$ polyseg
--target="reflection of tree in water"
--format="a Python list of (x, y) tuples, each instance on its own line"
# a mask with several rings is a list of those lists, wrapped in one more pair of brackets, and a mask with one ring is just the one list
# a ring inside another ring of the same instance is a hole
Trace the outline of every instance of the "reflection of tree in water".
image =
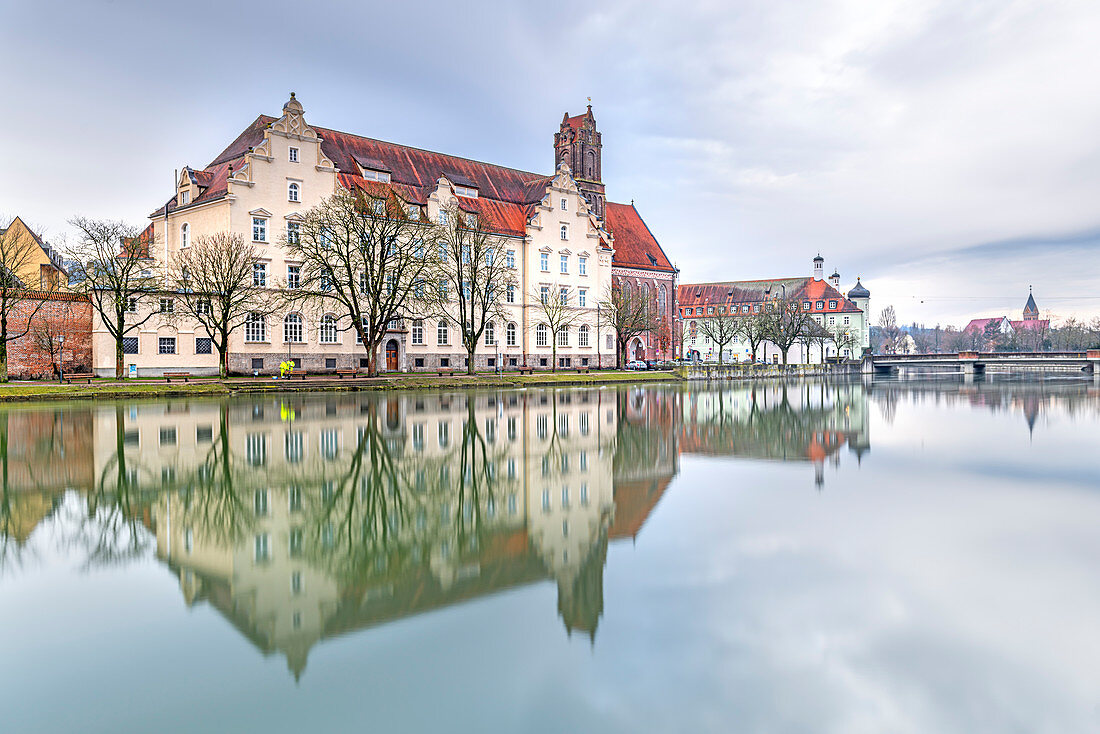
[(380, 418), (378, 400), (366, 406), (365, 423), (359, 426), (355, 445), (345, 470), (324, 485), (313, 509), (305, 514), (302, 526), (306, 558), (342, 583), (392, 583), (414, 567), (428, 564), (436, 550), (447, 559), (477, 552), (488, 530), (483, 513), (488, 502), (497, 500), (495, 467), (505, 453), (488, 442), (475, 415), (473, 398), (466, 397), (465, 413), (456, 439), (442, 456), (407, 458), (404, 437)]
[(116, 405), (115, 410), (115, 450), (86, 493), (86, 512), (80, 512), (70, 505), (73, 516), (67, 524), (72, 530), (65, 540), (70, 549), (77, 549), (86, 556), (85, 567), (116, 565), (127, 563), (148, 556), (156, 541), (143, 524), (153, 496), (152, 492), (143, 493), (137, 478), (137, 473), (128, 466), (125, 451), (125, 435), (122, 405)]
[[(737, 415), (726, 403), (728, 397), (723, 390), (711, 395), (717, 402), (717, 409), (685, 426), (688, 450), (701, 453), (725, 454), (778, 460), (811, 459), (820, 453), (826, 455), (835, 451), (852, 431), (838, 431), (834, 423), (837, 412), (834, 401), (840, 397), (824, 393), (812, 396), (806, 391), (827, 388), (807, 385), (791, 386), (782, 383), (777, 394), (767, 388), (749, 387), (748, 409)], [(792, 392), (802, 399), (793, 403)]]

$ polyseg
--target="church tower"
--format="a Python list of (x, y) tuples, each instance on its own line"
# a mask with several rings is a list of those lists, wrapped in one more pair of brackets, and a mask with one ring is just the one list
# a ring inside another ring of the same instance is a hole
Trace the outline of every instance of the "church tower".
[(1039, 311), (1029, 286), (1029, 296), (1023, 311), (1023, 321), (1035, 321), (1039, 319)]
[(604, 217), (605, 207), (605, 190), (602, 181), (602, 143), (601, 136), (596, 127), (590, 103), (585, 114), (571, 117), (565, 113), (558, 133), (554, 135), (555, 153), (555, 169), (563, 163), (569, 166), (573, 176), (586, 199), (593, 213), (602, 221)]

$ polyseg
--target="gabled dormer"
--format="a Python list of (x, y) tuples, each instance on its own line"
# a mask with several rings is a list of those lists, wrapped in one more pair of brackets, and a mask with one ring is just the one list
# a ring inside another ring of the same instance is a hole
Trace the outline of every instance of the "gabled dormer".
[(381, 160), (364, 156), (353, 156), (355, 162), (359, 169), (359, 175), (366, 180), (376, 181), (382, 183), (390, 183), (391, 179), (391, 171)]

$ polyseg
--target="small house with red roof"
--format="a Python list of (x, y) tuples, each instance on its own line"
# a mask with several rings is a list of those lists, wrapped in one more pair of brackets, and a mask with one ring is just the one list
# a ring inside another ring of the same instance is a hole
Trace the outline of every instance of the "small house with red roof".
[[(634, 206), (607, 201), (602, 176), (602, 141), (590, 105), (584, 115), (565, 115), (555, 138), (555, 167), (550, 173), (529, 172), (307, 124), (303, 106), (292, 92), (279, 117), (260, 115), (204, 168), (183, 167), (171, 198), (151, 213), (150, 257), (165, 268), (177, 252), (207, 235), (222, 232), (239, 233), (261, 253), (256, 276), (275, 287), (295, 281), (300, 264), (292, 261), (284, 244), (297, 233), (305, 212), (340, 190), (358, 191), (390, 203), (411, 219), (434, 223), (449, 207), (457, 207), (501, 240), (518, 285), (505, 304), (508, 317), (488, 331), (474, 358), (478, 369), (510, 368), (591, 367), (615, 364), (615, 339), (598, 306), (612, 286), (612, 272), (646, 291), (671, 320), (675, 295), (675, 270)], [(256, 314), (229, 343), (231, 371), (274, 373), (287, 358), (307, 372), (354, 368), (365, 365), (366, 355), (349, 324), (339, 314), (306, 315), (290, 306), (278, 313)], [(378, 364), (387, 371), (464, 369), (467, 356), (457, 329), (445, 319), (413, 313), (393, 323), (376, 356)], [(150, 319), (137, 338), (126, 343), (127, 358), (143, 376), (185, 369), (197, 374), (217, 372), (218, 358), (202, 330), (179, 319)], [(552, 335), (540, 314), (539, 294), (570, 292), (579, 320)], [(649, 334), (637, 346), (646, 357), (660, 354), (658, 336)], [(113, 369), (113, 356), (103, 348), (95, 367), (101, 373)], [(332, 339), (332, 319), (337, 319), (336, 338)]]
[(1031, 289), (1022, 312), (1022, 320), (1013, 320), (1004, 315), (972, 319), (963, 330), (973, 348), (981, 350), (991, 350), (995, 347), (991, 342), (997, 339), (1001, 339), (1018, 342), (1017, 347), (1024, 350), (1039, 350), (1050, 329), (1050, 319), (1039, 319), (1040, 314)]
[[(705, 319), (718, 317), (759, 318), (774, 301), (785, 299), (796, 301), (829, 338), (796, 343), (788, 353), (788, 363), (818, 363), (829, 357), (856, 358), (870, 345), (869, 301), (870, 293), (860, 280), (845, 293), (840, 289), (840, 272), (836, 271), (826, 280), (824, 276), (824, 258), (819, 254), (814, 258), (812, 276), (806, 277), (686, 284), (679, 285), (677, 300), (683, 335), (683, 357), (700, 361), (718, 361), (717, 348), (699, 326)], [(742, 335), (724, 347), (722, 362), (751, 361), (779, 362), (780, 349), (768, 341), (761, 343), (758, 354), (753, 354), (749, 342)]]

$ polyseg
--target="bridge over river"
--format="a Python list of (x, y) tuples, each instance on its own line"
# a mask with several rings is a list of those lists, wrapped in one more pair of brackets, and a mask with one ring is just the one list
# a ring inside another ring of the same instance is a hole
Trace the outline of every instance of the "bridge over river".
[(949, 368), (967, 375), (984, 374), (987, 368), (1034, 371), (1047, 370), (1090, 372), (1094, 377), (1100, 377), (1100, 349), (1083, 352), (961, 352), (955, 354), (895, 354), (867, 355), (861, 362), (861, 372), (865, 374), (893, 374), (903, 370), (939, 368)]

